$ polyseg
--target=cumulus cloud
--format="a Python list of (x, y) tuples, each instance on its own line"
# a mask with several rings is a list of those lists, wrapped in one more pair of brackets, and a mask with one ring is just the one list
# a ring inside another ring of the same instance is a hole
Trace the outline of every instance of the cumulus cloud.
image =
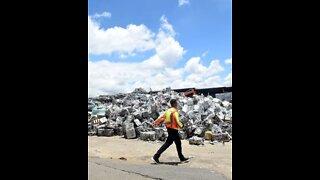
[(232, 86), (232, 72), (228, 74), (224, 79), (224, 84), (223, 82), (224, 86)]
[[(224, 79), (224, 81), (223, 85), (226, 86), (232, 86), (232, 72), (228, 74)], [(225, 64), (231, 64), (232, 66), (232, 58), (227, 59), (225, 60)]]
[(166, 87), (177, 88), (181, 88), (194, 87), (198, 88), (221, 87), (231, 78), (221, 78), (217, 74), (225, 70), (220, 64), (220, 60), (211, 60), (210, 64), (206, 66), (202, 63), (200, 57), (191, 57), (182, 68), (174, 68), (186, 51), (175, 38), (176, 33), (173, 27), (165, 16), (161, 16), (160, 21), (160, 26), (157, 32), (153, 32), (143, 25), (137, 25), (129, 24), (126, 28), (118, 27), (114, 27), (106, 29), (101, 28), (100, 24), (93, 20), (89, 15), (88, 19), (89, 23), (89, 54), (109, 54), (116, 53), (119, 59), (127, 58), (141, 52), (153, 49), (155, 53), (149, 57), (139, 62), (112, 62), (108, 60), (94, 61), (88, 60), (88, 66), (89, 80), (88, 84), (89, 96), (97, 96), (103, 94), (111, 94), (132, 92), (136, 88), (141, 87), (145, 89), (160, 90)]
[(172, 37), (159, 37), (159, 43), (157, 44), (156, 51), (157, 56), (166, 64), (170, 66), (175, 64), (176, 62), (180, 60), (184, 52), (183, 49), (177, 41)]
[(164, 15), (160, 17), (161, 26), (158, 33), (155, 40), (156, 46), (155, 51), (156, 49), (156, 55), (159, 60), (163, 62), (166, 66), (170, 66), (174, 65), (177, 61), (179, 61), (184, 53), (184, 50), (180, 43), (174, 39), (175, 34), (176, 34), (172, 26), (168, 21), (166, 17)]
[(165, 15), (162, 15), (160, 19), (161, 25), (160, 30), (159, 28), (160, 33), (164, 33), (170, 36), (174, 36), (175, 34), (175, 32), (171, 24), (169, 23), (168, 22), (168, 21)]
[(128, 92), (132, 91), (131, 87), (133, 87), (133, 85), (136, 81), (145, 79), (148, 75), (152, 74), (152, 72), (139, 66), (139, 63), (118, 63), (112, 62), (105, 60), (95, 62), (89, 61), (89, 71), (88, 69), (89, 75), (89, 94), (94, 96), (102, 94), (113, 94), (117, 92)]
[(146, 60), (142, 62), (142, 66), (143, 65), (147, 67), (156, 69), (160, 69), (166, 66), (166, 65), (160, 58), (157, 54), (153, 56)]
[(205, 52), (201, 54), (203, 55), (200, 56), (205, 57), (206, 57), (208, 53), (208, 51)]
[(223, 86), (221, 82), (222, 81), (220, 77), (221, 76), (215, 75), (217, 76), (212, 76), (206, 79), (204, 83), (204, 86), (202, 87), (206, 88), (217, 87), (221, 87)]
[(161, 25), (154, 41), (156, 54), (147, 59), (142, 63), (147, 66), (156, 68), (171, 67), (175, 65), (182, 57), (185, 52), (184, 48), (181, 46), (179, 42), (174, 39), (175, 34), (176, 34), (171, 24), (170, 24), (165, 16), (161, 16), (160, 20), (161, 24)]
[(98, 18), (102, 17), (111, 18), (111, 13), (109, 12), (104, 12), (100, 14), (96, 13), (93, 17), (94, 18)]
[(128, 57), (128, 56), (124, 54), (121, 54), (117, 57), (120, 59), (124, 59)]
[(186, 4), (189, 4), (189, 0), (178, 0), (179, 7), (180, 6), (182, 6)]
[(225, 64), (232, 64), (232, 58), (227, 59), (225, 60)]
[(178, 41), (176, 41), (174, 37), (176, 33), (175, 32), (172, 25), (169, 23), (167, 18), (163, 15), (160, 19), (160, 27), (157, 33), (152, 32), (144, 25), (136, 25), (130, 24), (125, 28), (119, 27), (115, 27), (109, 28), (105, 30), (101, 28), (99, 23), (93, 20), (90, 16), (88, 17), (89, 31), (89, 53), (96, 55), (107, 54), (109, 55), (115, 52), (120, 54), (119, 57), (121, 59), (127, 58), (128, 56), (132, 56), (139, 52), (142, 52), (150, 50), (155, 50), (156, 54), (145, 60), (146, 64), (160, 68), (166, 66), (172, 66), (176, 64), (181, 58), (185, 51)]
[(168, 69), (161, 70), (144, 65), (142, 62), (130, 63), (112, 62), (105, 60), (101, 61), (89, 61), (89, 96), (95, 96), (103, 94), (112, 94), (121, 92), (125, 93), (128, 92), (132, 92), (135, 88), (140, 87), (147, 89), (151, 88), (154, 89), (162, 89), (162, 87), (167, 85), (169, 80), (179, 77), (179, 72), (171, 71)]
[[(220, 65), (219, 60), (212, 60), (209, 66), (204, 66), (200, 61), (200, 57), (193, 57), (181, 68), (175, 68), (169, 67), (163, 68), (159, 68), (155, 66), (152, 67), (144, 62), (127, 63), (121, 62), (113, 62), (105, 60), (101, 61), (94, 61), (96, 62), (89, 61), (89, 96), (95, 96), (103, 94), (113, 94), (121, 92), (124, 93), (132, 92), (136, 87), (141, 87), (147, 90), (151, 88), (154, 90), (160, 90), (166, 87), (177, 88), (183, 88), (192, 87), (201, 88), (220, 87), (226, 85), (230, 80), (231, 75), (223, 79), (216, 74), (224, 70)], [(191, 66), (195, 66), (197, 68), (192, 68)]]
[(186, 64), (184, 68), (186, 72), (191, 73), (199, 73), (203, 74), (206, 70), (206, 66), (205, 68), (201, 63), (200, 65), (200, 57), (194, 57), (190, 59)]
[(149, 50), (155, 48), (155, 44), (153, 38), (155, 35), (144, 25), (137, 25), (129, 24), (126, 28), (118, 27), (109, 28), (105, 30), (101, 28), (99, 23), (95, 21), (89, 16), (88, 18), (89, 48), (89, 53), (97, 55), (106, 54), (110, 55), (112, 52), (126, 53), (128, 56), (136, 51), (140, 52)]
[(209, 67), (207, 69), (207, 73), (208, 77), (210, 75), (216, 74), (225, 70), (224, 69), (220, 64), (220, 61), (218, 60), (212, 60), (210, 63)]
[(184, 68), (187, 73), (196, 74), (201, 75), (199, 76), (204, 76), (204, 77), (219, 73), (220, 72), (224, 70), (224, 69), (220, 64), (219, 60), (213, 60), (211, 61), (209, 66), (207, 67), (206, 67), (200, 63), (200, 57), (193, 57), (187, 62)]

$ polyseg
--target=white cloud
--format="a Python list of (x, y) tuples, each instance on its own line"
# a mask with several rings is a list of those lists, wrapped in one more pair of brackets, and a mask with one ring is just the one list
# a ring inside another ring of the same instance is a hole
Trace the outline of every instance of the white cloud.
[(227, 59), (225, 60), (225, 64), (232, 64), (232, 58)]
[(155, 55), (146, 60), (142, 62), (142, 65), (146, 66), (150, 68), (160, 69), (161, 68), (165, 67), (166, 64), (160, 59), (158, 55)]
[(145, 68), (138, 63), (117, 63), (104, 60), (95, 62), (89, 61), (89, 94), (94, 96), (102, 94), (112, 94), (118, 92), (128, 92), (133, 91), (132, 87), (138, 80), (142, 80), (153, 74), (153, 72)]
[(220, 60), (212, 60), (209, 65), (208, 67), (204, 66), (200, 61), (200, 57), (192, 57), (185, 65), (183, 69), (187, 76), (186, 77), (184, 81), (182, 81), (179, 88), (193, 87), (200, 88), (204, 88), (221, 87), (223, 83), (221, 79), (217, 74), (225, 70), (224, 69), (220, 64)]
[(125, 93), (134, 91), (133, 90), (138, 87), (141, 87), (147, 90), (151, 88), (154, 90), (158, 89), (159, 90), (168, 85), (172, 81), (177, 78), (182, 78), (181, 71), (168, 68), (162, 69), (151, 68), (145, 65), (142, 62), (130, 63), (112, 62), (105, 60), (102, 61), (97, 61), (95, 62), (89, 61), (89, 96), (97, 96), (103, 94), (113, 94), (121, 92)]
[(105, 12), (107, 11), (104, 12), (100, 14), (96, 13), (93, 17), (94, 18), (98, 18), (102, 17), (111, 18), (111, 13), (109, 12)]
[(165, 68), (165, 71), (164, 71), (167, 78), (170, 82), (175, 80), (178, 79), (182, 79), (183, 77), (183, 73), (184, 73), (182, 68), (177, 69), (171, 68)]
[(209, 68), (208, 66), (206, 74), (209, 76), (210, 75), (216, 74), (225, 70), (224, 69), (220, 64), (220, 61), (218, 60), (212, 60), (210, 63)]
[(153, 59), (158, 59), (154, 61), (156, 62), (154, 63), (161, 64), (157, 61), (161, 61), (163, 66), (172, 66), (181, 59), (182, 55), (183, 55), (184, 51), (183, 47), (181, 47), (180, 43), (174, 39), (175, 34), (176, 34), (172, 26), (168, 21), (166, 17), (163, 14), (160, 19), (161, 25), (155, 39), (156, 46), (155, 48), (157, 57), (151, 57), (151, 61)]
[[(103, 94), (110, 94), (132, 92), (136, 87), (141, 87), (147, 90), (150, 88), (153, 90), (161, 90), (166, 87), (177, 88), (186, 88), (191, 87), (202, 88), (221, 87), (227, 85), (230, 81), (231, 75), (228, 75), (226, 78), (222, 79), (216, 74), (224, 70), (219, 64), (219, 60), (212, 60), (208, 67), (207, 67), (200, 63), (200, 57), (193, 57), (181, 68), (174, 68), (170, 67), (160, 68), (156, 66), (151, 66), (151, 64), (147, 64), (146, 61), (142, 62), (129, 63), (119, 62), (111, 62), (106, 60), (93, 62), (89, 61), (89, 96), (95, 96)], [(163, 63), (159, 58), (157, 62)]]
[(159, 37), (159, 42), (157, 45), (156, 49), (156, 53), (159, 57), (164, 63), (169, 66), (173, 65), (178, 61), (179, 61), (182, 56), (184, 52), (182, 47), (180, 45), (174, 38), (170, 37)]
[(124, 53), (131, 54), (136, 51), (140, 51), (140, 52), (149, 50), (155, 48), (155, 44), (153, 40), (154, 34), (146, 26), (142, 25), (135, 25), (131, 24), (124, 28), (120, 27), (116, 27), (110, 28), (105, 30), (101, 28), (99, 23), (95, 21), (89, 16), (88, 19), (89, 43), (89, 53), (97, 55), (103, 54), (107, 54), (109, 55), (114, 52)]
[(124, 59), (128, 57), (128, 56), (124, 54), (120, 54), (119, 57), (119, 59)]
[(199, 83), (203, 82), (203, 77), (201, 75), (195, 74), (191, 74), (186, 77), (186, 81), (190, 82)]
[(161, 25), (160, 29), (158, 30), (161, 32), (167, 33), (168, 35), (173, 36), (175, 35), (175, 31), (173, 29), (172, 25), (168, 23), (168, 21), (165, 15), (162, 15), (160, 19)]
[(208, 53), (208, 51), (205, 52), (201, 54), (203, 55), (200, 56), (205, 57), (206, 57), (206, 56)]
[(224, 68), (220, 65), (219, 60), (212, 60), (210, 63), (209, 67), (206, 67), (200, 63), (200, 57), (193, 57), (187, 62), (184, 68), (184, 70), (188, 73), (193, 74), (197, 74), (205, 77), (213, 75), (218, 73), (224, 70)]
[(116, 27), (109, 28), (105, 30), (101, 28), (99, 23), (88, 17), (89, 25), (89, 52), (92, 54), (107, 54), (116, 53), (119, 59), (127, 58), (135, 55), (140, 52), (150, 50), (155, 50), (154, 54), (140, 62), (128, 63), (130, 62), (112, 62), (107, 60), (97, 61), (89, 61), (89, 96), (95, 96), (103, 94), (110, 94), (131, 92), (136, 88), (141, 87), (145, 89), (160, 90), (166, 87), (177, 88), (181, 88), (194, 87), (199, 88), (220, 87), (230, 79), (222, 79), (217, 74), (224, 70), (219, 60), (212, 60), (208, 66), (202, 65), (200, 57), (191, 57), (183, 67), (179, 68), (173, 68), (182, 57), (186, 51), (175, 38), (175, 32), (173, 27), (165, 16), (161, 16), (160, 21), (160, 27), (157, 33), (152, 32), (145, 25), (134, 25), (130, 24), (126, 28)]
[(144, 64), (145, 65), (156, 68), (171, 67), (177, 63), (182, 57), (185, 52), (185, 51), (178, 41), (174, 40), (175, 32), (171, 24), (169, 24), (167, 19), (163, 14), (160, 19), (161, 25), (154, 41), (156, 54), (152, 56), (148, 59), (143, 62)]
[(197, 73), (201, 74), (205, 73), (206, 69), (206, 67), (205, 67), (201, 64), (200, 63), (200, 57), (194, 57), (190, 59), (186, 64), (184, 68), (186, 72), (191, 73)]
[(232, 86), (232, 72), (228, 74), (224, 79), (224, 84), (223, 82), (224, 86)]
[(204, 83), (205, 84), (204, 88), (217, 87), (222, 87), (221, 79), (220, 76), (212, 76), (208, 78), (207, 78)]
[(136, 25), (130, 24), (125, 28), (119, 27), (115, 27), (109, 28), (105, 30), (101, 28), (99, 23), (93, 20), (90, 16), (88, 17), (89, 29), (89, 53), (97, 55), (103, 54), (107, 54), (109, 55), (115, 52), (119, 53), (119, 58), (122, 59), (135, 55), (137, 52), (141, 52), (149, 50), (155, 50), (156, 54), (145, 60), (148, 65), (157, 67), (172, 66), (176, 64), (181, 58), (185, 51), (181, 46), (179, 42), (174, 39), (175, 33), (172, 25), (168, 22), (167, 17), (163, 15), (160, 19), (160, 27), (158, 33), (151, 32), (145, 25)]
[(178, 0), (179, 6), (183, 6), (185, 4), (189, 4), (189, 0)]

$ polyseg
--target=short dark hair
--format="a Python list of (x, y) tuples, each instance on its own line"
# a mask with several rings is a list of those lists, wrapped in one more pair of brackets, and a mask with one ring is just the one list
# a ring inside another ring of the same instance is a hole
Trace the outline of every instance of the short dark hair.
[(177, 100), (175, 99), (171, 99), (170, 102), (171, 106), (176, 105), (177, 105)]

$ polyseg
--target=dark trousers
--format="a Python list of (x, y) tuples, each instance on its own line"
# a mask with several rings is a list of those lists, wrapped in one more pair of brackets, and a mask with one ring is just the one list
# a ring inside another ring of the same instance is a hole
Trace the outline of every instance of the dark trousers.
[(175, 142), (178, 155), (180, 159), (184, 159), (184, 157), (182, 153), (181, 141), (179, 135), (178, 130), (173, 129), (169, 128), (167, 128), (168, 136), (166, 141), (160, 148), (156, 153), (154, 156), (155, 158), (159, 158), (164, 151), (174, 142)]

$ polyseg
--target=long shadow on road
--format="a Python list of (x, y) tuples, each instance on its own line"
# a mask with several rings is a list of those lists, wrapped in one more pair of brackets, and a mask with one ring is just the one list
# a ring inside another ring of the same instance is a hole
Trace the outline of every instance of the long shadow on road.
[(189, 162), (161, 162), (159, 163), (150, 163), (153, 165), (158, 165), (162, 164), (167, 165), (178, 166), (180, 164), (184, 164)]

